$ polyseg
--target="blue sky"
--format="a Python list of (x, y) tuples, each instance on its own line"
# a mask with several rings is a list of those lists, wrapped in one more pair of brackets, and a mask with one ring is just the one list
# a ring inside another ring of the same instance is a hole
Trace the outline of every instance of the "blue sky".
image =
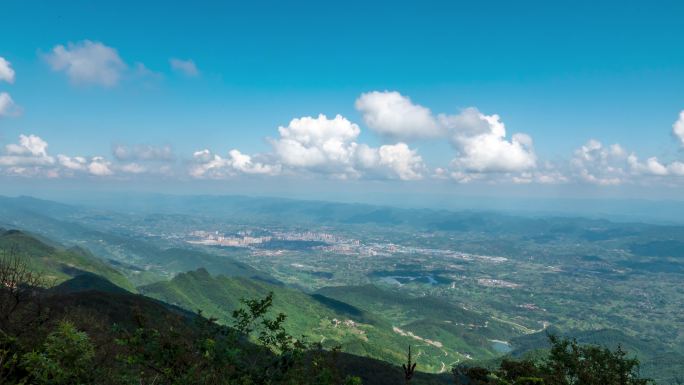
[[(0, 17), (0, 56), (10, 63), (14, 79), (0, 82), (0, 89), (14, 101), (0, 117), (0, 175), (14, 184), (57, 183), (84, 186), (107, 181), (125, 187), (142, 178), (163, 191), (172, 182), (214, 181), (223, 187), (248, 179), (253, 186), (289, 183), (312, 185), (330, 180), (362, 190), (368, 186), (402, 181), (416, 189), (438, 182), (443, 190), (473, 189), (463, 185), (529, 185), (553, 191), (600, 189), (615, 194), (655, 185), (667, 196), (677, 196), (684, 178), (684, 132), (679, 139), (674, 128), (684, 107), (684, 5), (680, 2), (459, 2), (245, 2), (173, 2), (11, 1), (3, 2)], [(20, 135), (32, 135), (48, 145), (46, 153), (21, 147)], [(98, 62), (98, 52), (116, 56), (114, 61)], [(505, 137), (497, 134), (498, 123), (505, 123)], [(78, 73), (84, 59), (87, 73)], [(319, 142), (306, 141), (320, 133)], [(311, 118), (292, 125), (292, 119)]]

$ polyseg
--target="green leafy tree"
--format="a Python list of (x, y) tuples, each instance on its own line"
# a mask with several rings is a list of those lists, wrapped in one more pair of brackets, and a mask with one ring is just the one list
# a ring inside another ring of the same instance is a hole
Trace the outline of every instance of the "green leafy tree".
[(233, 312), (234, 322), (231, 327), (218, 324), (215, 319), (202, 317), (200, 312), (193, 327), (184, 327), (180, 324), (169, 321), (160, 326), (151, 326), (143, 317), (138, 317), (138, 326), (132, 333), (122, 329), (118, 342), (126, 351), (119, 357), (129, 368), (126, 380), (131, 383), (168, 385), (193, 384), (219, 384), (338, 385), (357, 385), (361, 383), (355, 378), (341, 378), (335, 363), (336, 350), (325, 352), (319, 344), (309, 344), (302, 339), (297, 339), (288, 334), (283, 326), (286, 316), (281, 313), (272, 318), (267, 317), (273, 298), (272, 293), (262, 299), (242, 300), (243, 306)]
[(639, 359), (627, 357), (627, 353), (619, 346), (614, 351), (607, 348), (593, 345), (580, 345), (576, 340), (563, 338), (552, 335), (549, 337), (551, 348), (549, 355), (541, 369), (546, 375), (548, 384), (555, 385), (645, 385), (652, 381), (639, 377)]
[(522, 380), (529, 382), (531, 378), (537, 378), (540, 374), (540, 369), (538, 369), (534, 362), (529, 360), (516, 360), (505, 358), (501, 362), (497, 373), (499, 377), (517, 385), (518, 382)]
[(550, 335), (549, 340), (551, 347), (548, 355), (539, 362), (505, 359), (500, 363), (499, 368), (495, 371), (479, 367), (456, 366), (452, 371), (457, 385), (612, 385), (646, 385), (652, 382), (639, 376), (639, 361), (635, 358), (628, 357), (626, 352), (620, 347), (614, 350), (599, 346), (591, 345), (581, 345), (575, 340)]
[(28, 382), (34, 384), (56, 385), (67, 384), (90, 384), (93, 380), (93, 369), (91, 364), (94, 357), (94, 348), (87, 334), (78, 330), (71, 322), (60, 322), (55, 331), (47, 337), (42, 350), (26, 353), (22, 358), (22, 363), (28, 374)]

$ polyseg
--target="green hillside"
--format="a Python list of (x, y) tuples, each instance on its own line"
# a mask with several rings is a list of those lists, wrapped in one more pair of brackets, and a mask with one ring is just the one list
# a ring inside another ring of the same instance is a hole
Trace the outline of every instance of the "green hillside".
[(437, 372), (447, 370), (453, 362), (461, 361), (465, 357), (449, 346), (438, 341), (427, 341), (420, 336), (413, 336), (399, 329), (385, 318), (335, 299), (320, 294), (310, 295), (306, 293), (262, 280), (242, 277), (211, 276), (205, 269), (180, 274), (172, 280), (139, 287), (139, 291), (146, 295), (192, 311), (202, 310), (204, 315), (214, 317), (225, 323), (232, 321), (232, 311), (239, 306), (241, 297), (247, 299), (263, 297), (270, 292), (274, 292), (273, 311), (287, 314), (286, 327), (293, 335), (304, 335), (311, 341), (319, 341), (329, 348), (339, 344), (344, 352), (375, 358), (398, 364), (404, 362), (407, 346), (412, 345), (421, 358), (420, 364), (423, 371)]
[(396, 326), (407, 332), (411, 332), (422, 337), (441, 342), (445, 346), (475, 359), (481, 359), (501, 355), (494, 349), (493, 340), (508, 340), (522, 333), (511, 325), (494, 320), (484, 315), (435, 297), (415, 297), (400, 292), (385, 290), (373, 285), (343, 286), (322, 288), (317, 293), (374, 313), (397, 322)]
[[(76, 337), (85, 336), (87, 343), (93, 345), (95, 357), (84, 359), (93, 365), (79, 375), (90, 379), (87, 383), (108, 384), (117, 384), (143, 383), (199, 383), (194, 381), (176, 382), (160, 380), (159, 373), (150, 368), (149, 363), (164, 363), (175, 369), (168, 372), (169, 377), (180, 376), (188, 370), (190, 360), (202, 363), (201, 370), (203, 375), (222, 366), (203, 355), (196, 355), (192, 344), (201, 341), (208, 329), (201, 329), (208, 322), (196, 315), (155, 299), (121, 290), (104, 278), (86, 273), (66, 281), (50, 290), (40, 291), (40, 302), (52, 310), (31, 335), (17, 334), (23, 344), (9, 345), (10, 352), (33, 349), (40, 351), (42, 342), (54, 338), (55, 334), (48, 335), (66, 322), (80, 331), (81, 335), (70, 335)], [(401, 382), (404, 374), (401, 368), (386, 362), (343, 353), (336, 356), (324, 350), (323, 355), (328, 356), (328, 360), (319, 362), (336, 366), (342, 376), (358, 376), (366, 385), (392, 385)], [(229, 346), (232, 359), (248, 356), (250, 365), (239, 366), (258, 372), (261, 365), (270, 371), (264, 375), (276, 377), (268, 363), (278, 358), (274, 352), (244, 339), (239, 339)], [(412, 385), (445, 385), (451, 383), (450, 375), (437, 375), (417, 372)], [(0, 369), (2, 383), (13, 383), (27, 373), (17, 369), (17, 363), (12, 361)], [(164, 341), (163, 344), (140, 344), (128, 338), (143, 327), (151, 334), (134, 334), (147, 341)], [(123, 363), (112, 358), (112, 354), (140, 357), (138, 348), (145, 351), (144, 361), (128, 360)], [(82, 341), (72, 340), (69, 359), (81, 353)], [(69, 370), (74, 369), (65, 365), (67, 358), (53, 366), (59, 369), (63, 365)], [(222, 377), (218, 383), (234, 383)], [(86, 383), (67, 380), (58, 383)], [(30, 304), (24, 303), (22, 309), (30, 309)], [(313, 371), (306, 371), (303, 376), (313, 375)], [(306, 384), (320, 384), (315, 379)], [(207, 274), (199, 271), (187, 275)], [(214, 383), (203, 377), (204, 383)], [(269, 316), (274, 316), (273, 311), (268, 311)]]
[(121, 288), (131, 291), (135, 291), (134, 287), (123, 274), (85, 249), (79, 247), (65, 248), (20, 231), (16, 230), (0, 230), (0, 250), (7, 255), (12, 254), (26, 260), (30, 268), (45, 275), (47, 279), (57, 284), (67, 280), (84, 272), (92, 273), (104, 277)]
[(195, 250), (180, 248), (171, 248), (156, 252), (149, 256), (147, 262), (156, 264), (163, 265), (166, 270), (174, 272), (183, 272), (203, 268), (212, 274), (219, 274), (229, 276), (260, 277), (266, 279), (272, 279), (265, 274), (259, 271), (246, 264), (237, 261), (229, 257), (210, 254)]

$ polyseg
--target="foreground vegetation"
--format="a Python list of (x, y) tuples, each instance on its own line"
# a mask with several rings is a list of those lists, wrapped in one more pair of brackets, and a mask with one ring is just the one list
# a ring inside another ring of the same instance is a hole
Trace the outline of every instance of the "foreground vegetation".
[[(233, 310), (230, 325), (220, 325), (215, 319), (193, 314), (143, 296), (132, 294), (93, 274), (85, 273), (52, 288), (43, 275), (32, 271), (22, 258), (12, 253), (3, 253), (0, 259), (0, 351), (0, 384), (278, 384), (359, 385), (362, 379), (347, 373), (359, 372), (367, 378), (375, 362), (359, 358), (352, 365), (341, 363), (339, 349), (323, 350), (321, 345), (293, 337), (284, 329), (285, 313), (272, 314), (273, 293), (259, 299), (241, 300), (241, 306)], [(538, 384), (557, 385), (644, 385), (650, 382), (639, 377), (639, 362), (622, 351), (583, 345), (568, 339), (550, 337), (551, 348), (548, 354), (537, 360), (505, 360), (494, 370), (460, 365), (453, 368), (453, 379), (456, 384), (507, 385)], [(377, 376), (364, 383), (369, 384), (424, 383), (445, 383), (443, 377), (428, 378), (415, 376), (416, 363), (412, 362), (409, 349), (409, 361), (402, 372), (396, 371), (385, 377)]]
[[(341, 376), (335, 364), (336, 351), (324, 351), (317, 346), (294, 338), (283, 329), (285, 315), (267, 316), (272, 304), (271, 294), (260, 300), (245, 300), (242, 307), (233, 313), (234, 322), (230, 326), (218, 325), (214, 319), (172, 311), (143, 298), (136, 298), (132, 307), (122, 303), (136, 297), (126, 293), (95, 292), (103, 301), (101, 309), (87, 306), (88, 298), (77, 298), (78, 304), (63, 294), (62, 285), (46, 290), (42, 277), (32, 271), (15, 255), (0, 258), (0, 280), (3, 284), (0, 294), (0, 307), (3, 315), (0, 321), (0, 383), (17, 384), (312, 384), (361, 384), (357, 378)], [(124, 313), (129, 310), (134, 310), (128, 318)]]

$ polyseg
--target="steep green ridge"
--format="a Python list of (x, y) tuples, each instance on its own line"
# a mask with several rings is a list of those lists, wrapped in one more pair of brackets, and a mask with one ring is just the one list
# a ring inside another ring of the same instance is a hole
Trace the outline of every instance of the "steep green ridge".
[(79, 247), (65, 248), (55, 245), (51, 245), (33, 236), (18, 230), (0, 230), (0, 249), (7, 253), (13, 253), (19, 257), (25, 258), (30, 268), (45, 275), (46, 278), (57, 283), (65, 281), (84, 272), (89, 272), (104, 277), (121, 288), (131, 291), (135, 291), (134, 287), (123, 274), (85, 249)]
[(304, 335), (311, 341), (319, 341), (329, 348), (339, 344), (344, 352), (375, 358), (398, 364), (403, 362), (408, 345), (412, 345), (417, 353), (421, 355), (421, 370), (437, 372), (448, 369), (450, 364), (465, 358), (450, 347), (433, 341), (425, 341), (396, 331), (391, 323), (373, 313), (320, 294), (313, 295), (262, 280), (242, 277), (211, 276), (204, 268), (194, 271), (180, 274), (171, 280), (139, 287), (139, 291), (146, 295), (191, 311), (201, 310), (205, 316), (215, 317), (223, 322), (229, 323), (232, 318), (232, 311), (239, 306), (241, 297), (247, 299), (263, 297), (270, 292), (274, 292), (273, 312), (284, 312), (288, 316), (285, 327), (294, 335)]

